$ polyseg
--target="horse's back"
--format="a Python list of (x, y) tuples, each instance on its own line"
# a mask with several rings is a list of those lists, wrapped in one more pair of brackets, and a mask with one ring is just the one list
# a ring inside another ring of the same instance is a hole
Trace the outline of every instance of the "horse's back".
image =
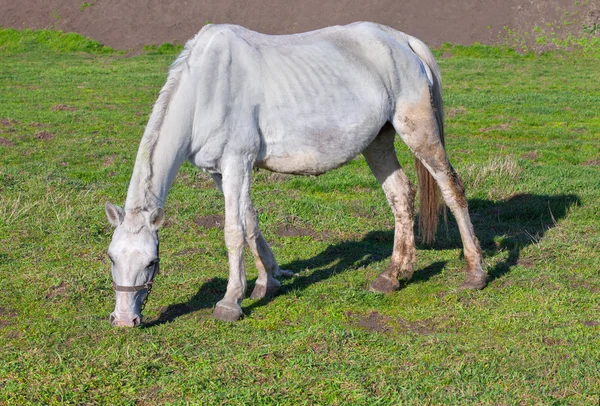
[(235, 25), (216, 25), (203, 29), (195, 40), (205, 48), (196, 53), (209, 60), (203, 69), (222, 73), (206, 81), (205, 107), (215, 111), (214, 101), (219, 99), (218, 111), (213, 114), (214, 122), (228, 120), (232, 109), (247, 117), (244, 121), (253, 120), (255, 135), (260, 138), (256, 165), (283, 173), (318, 174), (341, 165), (359, 154), (377, 135), (382, 126), (391, 119), (397, 101), (405, 93), (409, 97), (416, 83), (422, 83), (423, 72), (418, 58), (410, 49), (406, 34), (372, 23), (355, 23), (345, 26), (336, 26), (306, 33), (274, 36), (262, 34)]

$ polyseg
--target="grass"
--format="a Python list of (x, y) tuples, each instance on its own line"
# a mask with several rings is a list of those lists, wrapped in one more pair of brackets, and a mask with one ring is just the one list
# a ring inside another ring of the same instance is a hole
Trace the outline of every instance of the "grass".
[[(225, 292), (227, 272), (226, 253), (220, 226), (224, 202), (208, 177), (188, 164), (183, 165), (167, 202), (167, 224), (161, 233), (162, 272), (146, 308), (143, 328), (115, 329), (106, 321), (115, 303), (106, 251), (112, 233), (103, 211), (104, 201), (123, 203), (137, 148), (148, 115), (174, 55), (160, 51), (126, 58), (114, 51), (57, 33), (0, 30), (0, 155), (0, 404), (159, 404), (163, 403), (222, 404), (596, 404), (600, 395), (600, 227), (600, 120), (597, 112), (600, 89), (597, 59), (583, 54), (559, 52), (524, 56), (503, 49), (480, 47), (440, 50), (440, 64), (444, 79), (447, 120), (447, 148), (451, 161), (465, 181), (474, 225), (486, 255), (490, 284), (481, 292), (458, 291), (464, 268), (457, 228), (452, 219), (433, 247), (418, 246), (417, 273), (401, 291), (388, 295), (367, 293), (366, 287), (387, 264), (393, 241), (393, 219), (379, 187), (361, 156), (344, 167), (316, 178), (283, 176), (259, 170), (253, 178), (253, 197), (264, 233), (283, 268), (298, 271), (300, 276), (284, 280), (281, 294), (269, 300), (243, 301), (244, 319), (232, 325), (211, 319), (212, 308)], [(415, 176), (409, 151), (398, 142), (398, 156), (413, 181)], [(257, 274), (248, 255), (247, 266), (251, 290)]]

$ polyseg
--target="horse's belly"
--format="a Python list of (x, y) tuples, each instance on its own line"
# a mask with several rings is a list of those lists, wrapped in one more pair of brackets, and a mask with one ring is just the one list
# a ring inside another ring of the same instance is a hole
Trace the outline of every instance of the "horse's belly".
[(360, 154), (379, 132), (381, 125), (377, 125), (370, 128), (355, 132), (351, 131), (345, 132), (315, 132), (307, 134), (301, 134), (278, 137), (274, 140), (266, 140), (256, 161), (255, 166), (276, 172), (307, 175), (319, 175), (344, 164)]
[(277, 172), (297, 174), (318, 175), (342, 165), (355, 157), (363, 151), (377, 135), (389, 117), (388, 101), (374, 85), (361, 93), (358, 86), (349, 82), (337, 89), (324, 89), (310, 93), (299, 93), (295, 99), (287, 104), (265, 103), (258, 122), (261, 135), (261, 148), (256, 165)]
[(338, 167), (349, 161), (353, 156), (334, 159), (328, 156), (323, 154), (306, 152), (288, 155), (271, 156), (256, 162), (255, 166), (275, 172), (302, 175), (319, 175)]

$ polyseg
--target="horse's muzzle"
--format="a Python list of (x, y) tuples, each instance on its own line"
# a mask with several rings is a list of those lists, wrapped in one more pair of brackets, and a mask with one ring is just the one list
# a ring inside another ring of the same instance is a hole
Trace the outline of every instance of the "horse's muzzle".
[(119, 327), (135, 327), (141, 324), (142, 315), (116, 315), (115, 313), (111, 313), (109, 320), (112, 326)]

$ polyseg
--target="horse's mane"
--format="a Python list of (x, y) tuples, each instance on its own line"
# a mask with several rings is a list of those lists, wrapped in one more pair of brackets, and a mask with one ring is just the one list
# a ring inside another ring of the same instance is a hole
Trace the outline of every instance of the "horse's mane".
[(196, 36), (187, 42), (184, 48), (175, 61), (171, 64), (166, 82), (160, 91), (157, 100), (154, 105), (140, 144), (136, 165), (139, 163), (140, 172), (137, 178), (141, 183), (139, 186), (143, 191), (142, 195), (137, 195), (135, 200), (127, 204), (129, 210), (140, 211), (152, 207), (158, 198), (151, 189), (153, 172), (152, 167), (152, 162), (159, 135), (163, 125), (171, 101), (179, 86), (182, 74), (188, 66), (188, 61), (192, 52), (197, 39), (199, 35)]

